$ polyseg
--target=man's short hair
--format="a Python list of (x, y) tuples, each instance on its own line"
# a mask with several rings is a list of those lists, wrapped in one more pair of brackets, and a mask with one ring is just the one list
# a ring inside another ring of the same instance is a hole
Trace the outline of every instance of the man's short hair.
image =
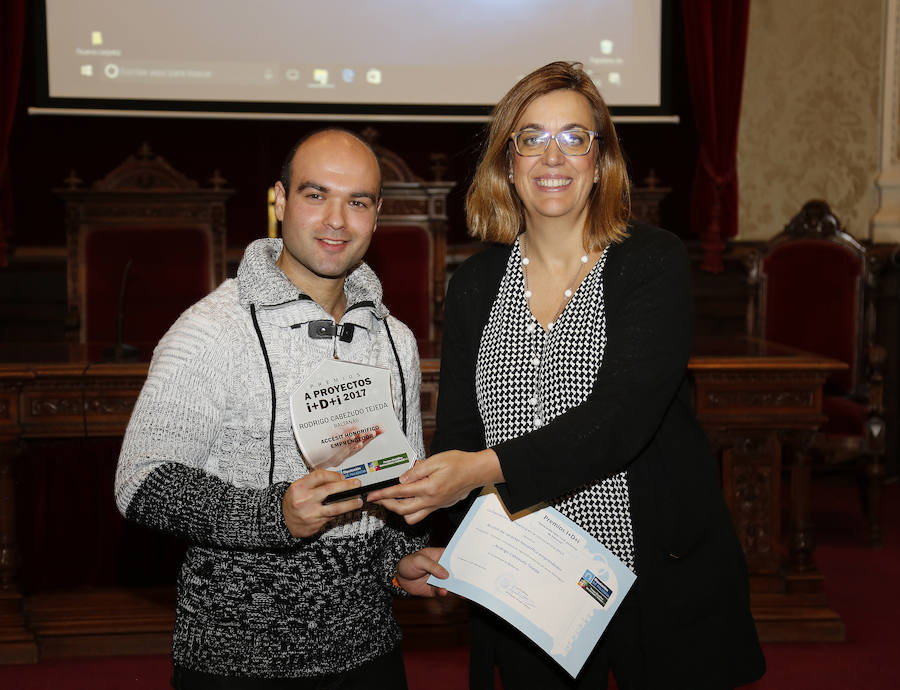
[(312, 131), (300, 138), (291, 148), (286, 155), (281, 169), (280, 180), (284, 188), (286, 198), (289, 194), (291, 186), (291, 173), (293, 160), (299, 148), (311, 138), (320, 134), (331, 132), (336, 132), (348, 135), (363, 144), (370, 152), (376, 161), (379, 177), (377, 197), (381, 200), (382, 194), (383, 173), (380, 159), (371, 144), (360, 135), (350, 130), (340, 127), (329, 126)]

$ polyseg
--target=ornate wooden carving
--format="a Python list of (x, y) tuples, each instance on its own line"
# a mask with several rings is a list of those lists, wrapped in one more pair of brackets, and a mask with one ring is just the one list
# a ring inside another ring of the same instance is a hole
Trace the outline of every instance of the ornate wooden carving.
[(779, 544), (780, 447), (775, 432), (760, 430), (731, 430), (714, 427), (708, 430), (711, 441), (720, 453), (724, 496), (729, 506), (738, 536), (744, 549), (750, 571), (757, 574), (776, 574), (780, 565)]
[(148, 143), (143, 141), (137, 153), (129, 156), (121, 165), (93, 184), (93, 188), (98, 191), (155, 190), (192, 190), (197, 188), (198, 184), (173, 168), (163, 157), (154, 155)]
[[(805, 203), (801, 211), (792, 218), (784, 228), (784, 234), (795, 237), (816, 237), (827, 238), (846, 233), (844, 227), (833, 213), (827, 203), (821, 200), (812, 200)], [(859, 246), (852, 237), (842, 237), (840, 241)]]
[(815, 407), (815, 395), (809, 391), (786, 391), (782, 390), (754, 391), (743, 390), (737, 391), (726, 391), (720, 390), (706, 392), (706, 406), (714, 408), (752, 407), (760, 408), (775, 407)]
[(82, 208), (79, 219), (83, 221), (114, 218), (119, 222), (124, 219), (146, 218), (155, 219), (174, 219), (209, 220), (212, 216), (212, 212), (209, 206), (180, 205), (164, 206), (144, 206), (130, 205), (124, 206), (107, 205)]
[(657, 186), (660, 180), (656, 177), (655, 172), (651, 169), (641, 186), (634, 186), (631, 191), (632, 216), (635, 220), (656, 225), (660, 224), (660, 204), (671, 191), (671, 187), (663, 187)]
[(379, 133), (375, 127), (367, 126), (359, 133), (365, 141), (372, 147), (378, 157), (382, 171), (382, 183), (397, 182), (421, 183), (423, 180), (412, 172), (407, 163), (397, 154), (389, 149), (378, 144)]
[(86, 414), (97, 415), (130, 415), (136, 401), (135, 398), (68, 397), (67, 397), (38, 397), (30, 400), (29, 413), (30, 417), (73, 416)]
[(232, 191), (221, 186), (226, 182), (217, 171), (212, 175), (213, 188), (203, 188), (170, 165), (165, 159), (152, 153), (145, 142), (136, 154), (130, 156), (120, 165), (88, 188), (84, 188), (74, 171), (65, 180), (66, 187), (55, 191), (66, 203), (67, 246), (68, 338), (84, 342), (91, 336), (86, 331), (86, 305), (85, 290), (87, 271), (84, 249), (87, 236), (94, 231), (106, 228), (164, 228), (168, 226), (183, 229), (186, 225), (206, 234), (209, 249), (209, 291), (226, 278), (225, 246), (225, 203)]
[(410, 199), (385, 197), (382, 208), (382, 216), (402, 215), (415, 216), (427, 216), (428, 212), (428, 205), (426, 199)]
[(743, 464), (733, 468), (734, 480), (734, 498), (735, 502), (733, 516), (738, 534), (750, 562), (754, 563), (753, 570), (758, 571), (765, 567), (774, 569), (777, 565), (773, 544), (776, 536), (771, 533), (772, 524), (770, 516), (774, 510), (772, 499), (772, 486), (775, 480), (771, 467), (748, 464)]
[(360, 134), (374, 150), (381, 164), (383, 179), (383, 202), (380, 218), (382, 224), (387, 224), (422, 228), (428, 235), (431, 257), (428, 268), (432, 278), (429, 282), (430, 326), (427, 338), (430, 343), (439, 343), (441, 339), (443, 302), (446, 279), (446, 238), (447, 230), (446, 197), (457, 183), (439, 179), (445, 169), (446, 154), (431, 154), (432, 171), (435, 176), (435, 181), (425, 181), (414, 173), (403, 159), (394, 152), (378, 144), (378, 131), (370, 126), (362, 130)]

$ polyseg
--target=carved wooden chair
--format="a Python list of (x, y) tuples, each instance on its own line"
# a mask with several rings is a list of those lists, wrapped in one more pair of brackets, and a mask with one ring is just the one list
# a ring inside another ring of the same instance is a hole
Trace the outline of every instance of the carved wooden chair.
[(106, 350), (123, 359), (123, 342), (138, 347), (133, 356), (148, 356), (159, 339), (183, 310), (216, 287), (225, 277), (225, 201), (233, 192), (222, 188), (225, 180), (214, 174), (211, 188), (203, 188), (170, 166), (162, 157), (154, 155), (145, 143), (138, 152), (90, 187), (83, 187), (73, 170), (64, 189), (55, 190), (66, 206), (68, 265), (68, 306), (67, 329), (69, 339), (92, 344), (98, 354)]
[[(456, 183), (451, 181), (425, 181), (415, 175), (397, 154), (382, 146), (374, 145), (375, 131), (369, 128), (361, 134), (372, 144), (381, 164), (383, 176), (383, 202), (377, 228), (365, 258), (380, 277), (384, 290), (384, 303), (393, 314), (411, 328), (417, 338), (422, 356), (434, 356), (440, 343), (446, 274), (447, 232), (446, 198)], [(437, 163), (433, 168), (436, 177), (440, 177), (441, 167)]]
[(857, 461), (860, 493), (870, 545), (879, 545), (881, 540), (880, 503), (884, 472), (885, 422), (882, 400), (885, 350), (874, 343), (875, 311), (873, 302), (874, 274), (866, 248), (849, 235), (824, 200), (811, 200), (763, 249), (751, 255), (749, 276), (752, 288), (748, 314), (748, 331), (765, 339), (846, 362), (848, 369), (832, 375), (826, 384), (822, 407), (827, 419), (811, 442), (809, 450), (814, 460), (826, 463)]

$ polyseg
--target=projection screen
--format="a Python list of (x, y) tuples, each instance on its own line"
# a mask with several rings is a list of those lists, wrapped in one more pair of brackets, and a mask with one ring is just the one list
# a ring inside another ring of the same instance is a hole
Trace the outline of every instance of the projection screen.
[(557, 0), (554, 4), (532, 0), (381, 0), (332, 0), (328, 2), (276, 0), (44, 0), (37, 22), (39, 82), (34, 112), (151, 113), (204, 116), (412, 119), (484, 119), (491, 107), (522, 75), (552, 60), (580, 60), (618, 116), (669, 116), (665, 62), (668, 9), (661, 0)]

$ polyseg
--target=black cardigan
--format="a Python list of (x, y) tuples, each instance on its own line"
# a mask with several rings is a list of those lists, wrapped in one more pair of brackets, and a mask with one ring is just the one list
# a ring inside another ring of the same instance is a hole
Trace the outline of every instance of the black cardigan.
[[(653, 687), (729, 687), (760, 678), (765, 667), (749, 608), (746, 566), (721, 491), (716, 464), (692, 409), (687, 364), (693, 341), (690, 268), (685, 248), (677, 237), (656, 227), (635, 225), (624, 242), (610, 246), (603, 275), (608, 337), (602, 365), (589, 398), (540, 429), (494, 446), (507, 483), (498, 488), (509, 510), (515, 511), (626, 469), (635, 539), (637, 581)], [(468, 260), (455, 272), (446, 297), (437, 426), (430, 451), (484, 449), (486, 440), (475, 397), (475, 365), (480, 339), (509, 257), (510, 247), (491, 247)]]

